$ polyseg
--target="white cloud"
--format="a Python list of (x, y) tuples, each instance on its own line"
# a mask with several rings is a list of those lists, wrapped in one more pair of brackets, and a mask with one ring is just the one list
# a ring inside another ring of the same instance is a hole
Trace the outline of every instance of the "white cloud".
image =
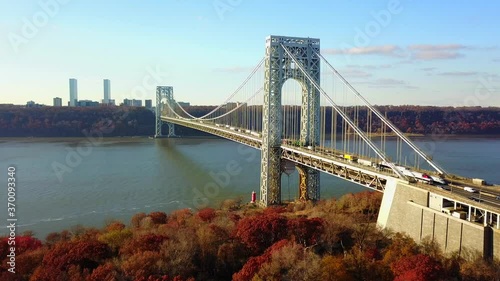
[(348, 78), (362, 78), (371, 77), (372, 75), (373, 74), (357, 69), (345, 69), (340, 72), (341, 74), (342, 75)]
[(445, 72), (439, 73), (439, 75), (450, 76), (473, 76), (479, 74), (478, 72), (468, 72), (454, 71), (452, 72)]
[(357, 84), (365, 84), (373, 88), (399, 88), (414, 89), (418, 89), (418, 87), (410, 85), (409, 83), (403, 80), (388, 78), (381, 78), (371, 81), (357, 82)]
[(411, 45), (406, 48), (411, 52), (412, 58), (418, 60), (429, 60), (450, 59), (454, 59), (459, 58), (465, 56), (461, 53), (459, 53), (460, 50), (469, 49), (471, 48), (464, 45), (458, 44), (443, 44), (439, 45), (421, 44), (417, 44), (415, 45)]
[(395, 56), (399, 56), (398, 53), (401, 49), (395, 45), (383, 45), (381, 46), (356, 47), (347, 49), (341, 49), (331, 48), (322, 50), (322, 53), (335, 55), (339, 54), (354, 55), (374, 55)]

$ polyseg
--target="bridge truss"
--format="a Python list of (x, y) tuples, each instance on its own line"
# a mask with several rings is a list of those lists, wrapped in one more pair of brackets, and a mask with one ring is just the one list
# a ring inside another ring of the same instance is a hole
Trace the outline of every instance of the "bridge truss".
[[(159, 87), (157, 91), (157, 110), (160, 120), (172, 124), (177, 124), (203, 131), (260, 149), (262, 153), (261, 164), (260, 203), (264, 206), (281, 203), (281, 176), (283, 172), (283, 161), (293, 161), (299, 173), (299, 200), (316, 200), (320, 198), (319, 170), (383, 192), (388, 177), (406, 180), (418, 180), (422, 173), (411, 174), (404, 170), (417, 169), (435, 177), (442, 177), (446, 172), (387, 119), (385, 115), (367, 101), (320, 53), (320, 39), (272, 36), (266, 39), (266, 55), (227, 99), (208, 113), (190, 113), (176, 102), (171, 88)], [(159, 104), (158, 99), (165, 101)]]

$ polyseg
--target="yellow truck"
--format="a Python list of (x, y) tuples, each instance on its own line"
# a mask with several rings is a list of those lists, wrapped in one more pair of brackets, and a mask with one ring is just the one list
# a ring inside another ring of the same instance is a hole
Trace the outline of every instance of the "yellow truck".
[(348, 154), (344, 154), (344, 159), (350, 161), (354, 162), (358, 160), (358, 157), (353, 155)]

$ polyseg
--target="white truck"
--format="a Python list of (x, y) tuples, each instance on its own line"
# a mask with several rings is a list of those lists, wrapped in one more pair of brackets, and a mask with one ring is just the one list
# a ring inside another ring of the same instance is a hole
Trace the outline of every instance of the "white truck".
[(359, 159), (357, 160), (358, 164), (360, 164), (366, 166), (375, 166), (375, 164), (371, 161), (363, 159)]
[(452, 212), (452, 216), (460, 219), (466, 219), (467, 215), (467, 212), (463, 211), (462, 211), (457, 210)]

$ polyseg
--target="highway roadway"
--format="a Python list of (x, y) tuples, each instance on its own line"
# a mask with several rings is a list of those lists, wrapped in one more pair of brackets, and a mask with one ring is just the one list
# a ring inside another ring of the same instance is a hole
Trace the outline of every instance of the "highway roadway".
[[(464, 186), (459, 185), (455, 184), (441, 185), (437, 186), (435, 185), (421, 184), (417, 184), (421, 187), (424, 187), (429, 190), (445, 196), (448, 196), (452, 199), (465, 204), (480, 207), (481, 205), (485, 205), (500, 210), (500, 200), (495, 198), (497, 195), (488, 191), (484, 191), (480, 188), (474, 187), (478, 192), (474, 193), (464, 190)], [(443, 188), (438, 187), (442, 186)]]

